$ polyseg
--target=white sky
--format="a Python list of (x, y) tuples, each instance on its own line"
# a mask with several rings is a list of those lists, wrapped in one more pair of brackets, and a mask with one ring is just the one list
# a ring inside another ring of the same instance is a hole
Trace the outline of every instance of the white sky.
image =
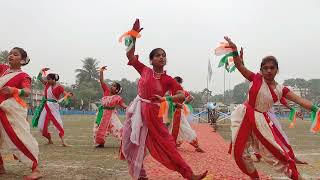
[[(238, 45), (245, 47), (245, 62), (247, 67), (254, 71), (259, 69), (261, 58), (267, 55), (273, 55), (278, 58), (280, 65), (280, 72), (277, 78), (280, 83), (285, 79), (299, 77), (307, 79), (314, 78), (320, 78), (319, 67), (320, 18), (320, 1), (314, 0), (297, 1), (281, 0), (193, 0), (164, 0), (160, 1), (148, 0), (10, 0), (0, 0), (0, 15), (1, 19), (0, 36), (0, 50), (9, 50), (15, 46), (24, 47), (28, 52), (32, 62), (24, 69), (31, 75), (36, 76), (41, 67), (49, 67), (55, 72), (59, 73), (62, 81), (70, 84), (75, 82), (75, 68), (81, 68), (82, 64), (80, 60), (86, 57), (95, 57), (104, 65), (110, 66), (105, 77), (118, 80), (124, 78), (135, 80), (138, 76), (134, 69), (125, 65), (127, 61), (124, 50), (117, 42), (119, 35), (130, 29), (136, 17), (140, 18), (143, 27), (142, 36), (137, 45), (137, 52), (144, 63), (148, 64), (148, 54), (153, 48), (162, 47), (167, 51), (168, 60), (167, 73), (173, 76), (179, 75), (184, 78), (184, 87), (189, 90), (201, 90), (206, 87), (206, 81), (208, 58), (210, 58), (213, 69), (213, 83), (208, 87), (216, 93), (223, 91), (223, 69), (217, 69), (219, 58), (214, 57), (213, 50), (225, 35), (229, 35)], [(244, 80), (238, 72), (237, 72), (226, 76), (226, 89)]]

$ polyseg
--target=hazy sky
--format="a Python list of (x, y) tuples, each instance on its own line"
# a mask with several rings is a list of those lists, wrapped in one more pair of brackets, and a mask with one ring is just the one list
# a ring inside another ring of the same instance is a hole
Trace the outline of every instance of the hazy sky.
[[(119, 35), (130, 29), (136, 17), (140, 18), (143, 27), (142, 38), (137, 41), (137, 52), (144, 63), (149, 64), (148, 55), (153, 48), (162, 47), (167, 51), (168, 63), (167, 67), (168, 73), (173, 76), (179, 75), (185, 79), (184, 88), (191, 90), (200, 90), (206, 87), (207, 66), (209, 57), (213, 68), (213, 82), (208, 87), (215, 92), (223, 92), (223, 69), (216, 68), (220, 59), (214, 56), (213, 50), (225, 35), (229, 35), (238, 45), (245, 47), (245, 65), (254, 71), (258, 71), (261, 58), (267, 55), (273, 55), (278, 58), (280, 65), (280, 72), (277, 79), (280, 83), (285, 79), (294, 77), (311, 78), (320, 78), (319, 52), (320, 32), (320, 1), (316, 0), (295, 1), (291, 0), (185, 0), (163, 0), (159, 1), (147, 0), (0, 0), (0, 15), (1, 19), (0, 36), (0, 50), (10, 49), (15, 46), (24, 47), (28, 52), (32, 62), (24, 68), (31, 75), (36, 76), (41, 67), (49, 67), (55, 72), (59, 73), (63, 82), (74, 83), (75, 79), (75, 68), (81, 68), (82, 64), (80, 60), (86, 57), (96, 57), (102, 64), (110, 66), (105, 77), (119, 80), (123, 77), (134, 81), (138, 76), (134, 69), (126, 65), (127, 61), (124, 50), (117, 42)], [(226, 87), (232, 87), (245, 79), (237, 72), (226, 76)]]

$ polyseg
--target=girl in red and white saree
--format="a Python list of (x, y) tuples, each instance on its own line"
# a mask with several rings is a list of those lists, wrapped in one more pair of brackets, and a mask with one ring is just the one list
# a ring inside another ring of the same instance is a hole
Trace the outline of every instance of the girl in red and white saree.
[[(200, 147), (196, 132), (192, 128), (189, 123), (187, 119), (190, 114), (191, 113), (192, 113), (191, 109), (191, 105), (189, 104), (193, 99), (193, 98), (189, 92), (184, 90), (185, 100), (183, 103), (176, 103), (175, 107), (176, 106), (173, 119), (173, 123), (172, 121), (169, 126), (169, 131), (171, 135), (172, 135), (176, 142), (178, 147), (185, 141), (187, 142), (194, 147), (197, 152), (199, 152), (204, 153), (205, 151)], [(178, 77), (174, 77), (175, 81), (176, 81), (181, 85), (183, 81), (182, 77), (176, 76)]]
[(65, 132), (64, 131), (62, 119), (60, 113), (60, 106), (58, 103), (61, 96), (64, 95), (67, 99), (67, 97), (71, 96), (71, 93), (66, 92), (63, 87), (63, 86), (58, 83), (59, 78), (59, 74), (52, 73), (48, 74), (45, 78), (41, 78), (49, 68), (43, 68), (41, 72), (39, 73), (38, 78), (43, 84), (45, 87), (44, 93), (44, 97), (40, 103), (40, 104), (36, 110), (32, 122), (32, 127), (38, 127), (42, 135), (43, 136), (48, 139), (48, 144), (53, 144), (52, 138), (48, 128), (51, 122), (59, 133), (59, 137), (61, 138), (61, 142), (63, 147), (68, 147), (64, 140), (64, 136)]
[[(164, 50), (160, 48), (155, 49), (150, 53), (149, 58), (152, 65), (152, 69), (140, 62), (138, 56), (134, 55), (135, 49), (135, 45), (134, 44), (136, 39), (132, 36), (133, 44), (127, 54), (129, 61), (129, 65), (135, 68), (140, 75), (140, 78), (138, 82), (138, 95), (127, 109), (127, 118), (124, 124), (122, 137), (121, 156), (127, 160), (129, 168), (129, 173), (133, 179), (148, 179), (143, 166), (143, 160), (148, 150), (153, 158), (169, 169), (180, 173), (184, 178), (188, 179), (197, 180), (202, 179), (206, 176), (207, 172), (199, 175), (195, 175), (190, 167), (179, 154), (176, 147), (175, 141), (169, 133), (167, 128), (163, 122), (163, 119), (158, 116), (160, 107), (159, 108), (159, 103), (166, 100), (164, 97), (166, 92), (170, 91), (174, 94), (166, 99), (175, 102), (184, 100), (184, 95), (181, 86), (170, 76), (164, 71), (164, 67), (166, 64), (166, 54)], [(132, 30), (136, 34), (141, 31), (139, 20), (137, 19), (133, 26)]]
[[(243, 64), (241, 59), (238, 54), (236, 45), (227, 37), (225, 39), (228, 43), (227, 48), (232, 49), (233, 60), (237, 68), (243, 76), (251, 82), (248, 99), (244, 104), (239, 106), (232, 112), (231, 117), (232, 144), (231, 151), (236, 163), (241, 170), (243, 172), (253, 179), (259, 179), (259, 176), (255, 168), (249, 152), (249, 147), (252, 146), (264, 159), (268, 163), (274, 167), (278, 171), (282, 172), (291, 179), (303, 179), (297, 170), (295, 161), (289, 154), (280, 138), (281, 137), (280, 133), (272, 122), (268, 113), (274, 103), (278, 101), (283, 97), (295, 102), (305, 108), (314, 112), (319, 116), (319, 111), (317, 107), (310, 102), (296, 95), (287, 88), (277, 83), (274, 78), (278, 72), (278, 63), (275, 57), (269, 56), (263, 58), (260, 69), (260, 72), (255, 74), (247, 69)], [(319, 131), (319, 122), (315, 121), (311, 131)]]
[[(20, 98), (30, 96), (31, 80), (30, 76), (21, 70), (21, 66), (28, 64), (29, 60), (26, 51), (21, 48), (15, 47), (10, 52), (8, 57), (9, 65), (0, 64), (0, 149), (5, 149), (10, 152), (20, 161), (28, 166), (32, 169), (31, 175), (25, 177), (24, 179), (32, 180), (41, 178), (42, 176), (38, 167), (38, 159), (39, 149), (37, 141), (32, 135), (30, 131), (30, 126), (27, 120), (27, 104)], [(5, 172), (2, 158), (0, 153), (0, 176)]]
[(123, 126), (121, 122), (116, 113), (116, 107), (119, 106), (125, 109), (127, 107), (122, 98), (119, 94), (121, 93), (122, 89), (120, 84), (116, 82), (113, 82), (111, 86), (108, 86), (105, 82), (104, 84), (103, 72), (106, 68), (106, 66), (105, 66), (100, 69), (100, 83), (103, 90), (103, 97), (101, 100), (101, 105), (98, 112), (94, 127), (94, 138), (95, 144), (97, 148), (101, 148), (104, 147), (105, 141), (106, 136), (110, 134), (116, 137), (120, 140), (121, 140), (122, 128)]

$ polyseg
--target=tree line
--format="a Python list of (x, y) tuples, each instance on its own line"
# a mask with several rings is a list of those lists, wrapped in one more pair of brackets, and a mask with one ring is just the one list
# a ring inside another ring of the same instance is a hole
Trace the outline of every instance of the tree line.
[[(99, 81), (99, 75), (98, 70), (100, 66), (96, 58), (88, 57), (82, 60), (83, 65), (81, 69), (75, 69), (76, 77), (76, 83), (71, 85), (65, 85), (65, 90), (73, 92), (75, 96), (72, 99), (70, 106), (76, 109), (89, 109), (90, 103), (99, 103), (100, 100), (103, 94)], [(221, 102), (228, 105), (231, 104), (241, 104), (246, 100), (250, 82), (246, 81), (236, 85), (233, 89), (226, 90), (225, 94), (216, 94), (206, 88), (201, 91), (189, 91), (194, 98), (192, 102), (193, 107), (203, 107), (209, 99), (210, 102)], [(320, 79), (313, 79), (307, 80), (299, 78), (292, 78), (284, 81), (283, 85), (290, 86), (298, 90), (301, 94), (301, 96), (314, 102), (320, 103)], [(137, 81), (132, 82), (124, 78), (117, 82), (121, 84), (122, 88), (122, 91), (121, 95), (127, 105), (134, 99), (137, 94)], [(43, 86), (34, 76), (32, 79), (32, 89), (43, 90)], [(9, 51), (0, 51), (0, 63), (6, 63), (6, 59)], [(111, 79), (105, 79), (105, 83), (112, 83)]]

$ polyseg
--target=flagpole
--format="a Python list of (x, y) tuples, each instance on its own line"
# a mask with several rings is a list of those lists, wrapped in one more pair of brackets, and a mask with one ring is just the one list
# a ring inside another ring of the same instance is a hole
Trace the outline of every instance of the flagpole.
[(224, 69), (223, 73), (224, 71), (224, 93), (223, 98), (224, 102), (223, 102), (225, 105), (225, 73), (226, 71)]
[(209, 87), (208, 89), (209, 79), (207, 74), (207, 104), (209, 100)]
[[(207, 78), (207, 103), (206, 104), (207, 108), (207, 112), (208, 124), (210, 122), (209, 111), (208, 105), (209, 97), (209, 86), (208, 88), (209, 84), (209, 69), (208, 67)], [(208, 57), (208, 66), (210, 64), (210, 60)]]
[[(209, 97), (209, 66), (208, 68), (207, 77), (207, 103), (208, 105)], [(210, 63), (210, 58), (208, 58), (208, 66), (211, 64)]]

